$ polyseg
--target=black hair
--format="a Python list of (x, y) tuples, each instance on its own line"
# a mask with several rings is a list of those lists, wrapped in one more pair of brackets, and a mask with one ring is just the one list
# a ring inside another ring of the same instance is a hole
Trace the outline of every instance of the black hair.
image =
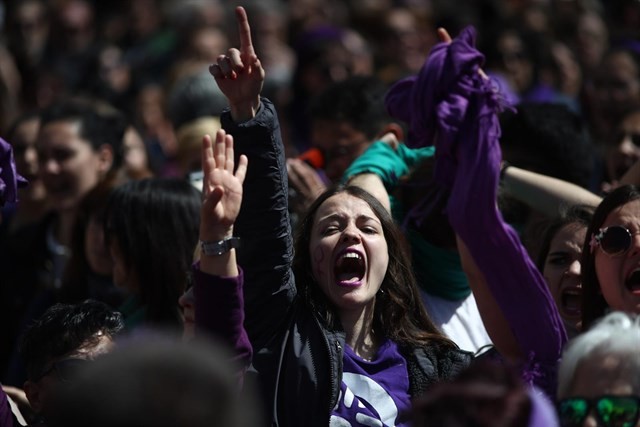
[(587, 128), (582, 118), (572, 111), (565, 105), (549, 103), (525, 103), (518, 105), (517, 111), (506, 111), (499, 116), (502, 133), (500, 143), (506, 160), (514, 166), (570, 182), (585, 188), (589, 186), (593, 168), (594, 151)]
[(200, 193), (186, 180), (171, 178), (150, 178), (137, 181), (130, 181), (116, 188), (109, 198), (104, 217), (105, 240), (108, 244), (115, 241), (125, 261), (129, 274), (133, 274), (138, 281), (140, 302), (147, 307), (146, 321), (160, 325), (171, 326), (179, 326), (178, 299), (184, 290), (198, 239), (200, 217), (201, 199)]
[(375, 137), (384, 125), (392, 121), (385, 108), (384, 99), (387, 88), (385, 84), (375, 77), (365, 76), (354, 76), (333, 84), (313, 99), (310, 108), (310, 117), (314, 120), (346, 121), (356, 129), (362, 132), (371, 140)]
[(99, 339), (98, 333), (114, 338), (122, 329), (123, 325), (122, 315), (105, 304), (94, 300), (87, 300), (78, 304), (57, 304), (51, 307), (28, 327), (22, 338), (20, 349), (20, 355), (26, 367), (28, 378), (34, 380), (43, 373), (47, 364), (53, 360), (59, 358)]
[(113, 160), (112, 171), (116, 170), (123, 164), (123, 140), (127, 124), (122, 114), (112, 110), (108, 112), (99, 112), (98, 107), (88, 100), (67, 100), (54, 104), (43, 111), (41, 117), (41, 127), (53, 122), (62, 121), (77, 123), (79, 127), (79, 136), (90, 144), (93, 150), (96, 151), (105, 144), (111, 146), (113, 153)]
[(570, 224), (578, 224), (582, 226), (586, 229), (591, 222), (594, 212), (594, 208), (587, 205), (572, 205), (561, 210), (558, 217), (550, 220), (546, 223), (541, 234), (542, 238), (538, 253), (536, 259), (536, 265), (541, 272), (543, 271), (547, 256), (549, 253), (551, 242), (557, 233), (564, 227)]
[(591, 236), (595, 235), (602, 226), (608, 216), (614, 209), (631, 202), (640, 199), (640, 187), (633, 185), (626, 185), (617, 188), (606, 196), (598, 206), (595, 211), (590, 225), (587, 231), (582, 253), (581, 264), (583, 295), (581, 311), (582, 311), (582, 330), (588, 329), (595, 320), (605, 315), (608, 305), (601, 292), (595, 265), (595, 257), (591, 250), (590, 244)]
[(383, 336), (403, 345), (438, 345), (451, 348), (456, 348), (455, 344), (443, 335), (431, 321), (422, 303), (412, 268), (410, 252), (403, 234), (389, 213), (374, 196), (357, 186), (336, 186), (327, 190), (315, 200), (300, 223), (296, 234), (295, 253), (293, 267), (298, 291), (309, 307), (313, 309), (329, 327), (339, 328), (336, 309), (318, 285), (312, 271), (310, 248), (311, 234), (317, 211), (324, 202), (331, 197), (343, 193), (361, 199), (367, 203), (380, 221), (388, 248), (389, 260), (387, 271), (380, 288), (383, 292), (376, 299), (374, 313), (373, 328)]

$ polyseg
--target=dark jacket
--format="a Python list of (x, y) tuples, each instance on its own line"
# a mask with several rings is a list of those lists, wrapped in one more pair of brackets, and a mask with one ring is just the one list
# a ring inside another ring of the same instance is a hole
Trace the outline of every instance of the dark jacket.
[[(328, 425), (331, 412), (337, 401), (342, 377), (342, 366), (345, 332), (328, 327), (296, 293), (295, 280), (291, 267), (293, 248), (288, 210), (288, 187), (284, 151), (275, 110), (270, 101), (263, 99), (256, 117), (245, 123), (235, 124), (227, 111), (222, 116), (223, 129), (234, 136), (236, 155), (245, 154), (249, 160), (248, 172), (245, 179), (243, 204), (234, 228), (242, 243), (238, 253), (238, 263), (244, 270), (245, 326), (254, 349), (253, 370), (258, 376), (267, 414), (272, 423), (279, 426)], [(400, 347), (400, 351), (406, 359), (412, 397), (419, 395), (431, 384), (452, 377), (469, 364), (472, 355), (463, 351), (430, 347), (410, 348)]]

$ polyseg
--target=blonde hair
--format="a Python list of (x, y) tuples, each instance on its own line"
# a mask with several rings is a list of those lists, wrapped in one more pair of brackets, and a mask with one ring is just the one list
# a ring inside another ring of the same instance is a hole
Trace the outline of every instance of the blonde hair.
[[(204, 135), (210, 135), (214, 139), (216, 133), (221, 127), (220, 118), (213, 116), (208, 117), (201, 117), (186, 123), (178, 128), (176, 133), (178, 145), (177, 158), (179, 167), (184, 174), (194, 171), (194, 159), (198, 159), (198, 165), (200, 157), (202, 140)], [(200, 170), (199, 166), (196, 170)]]

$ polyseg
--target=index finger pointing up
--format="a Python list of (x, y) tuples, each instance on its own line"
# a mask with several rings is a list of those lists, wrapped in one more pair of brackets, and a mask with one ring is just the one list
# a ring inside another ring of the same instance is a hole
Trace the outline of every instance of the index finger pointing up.
[(254, 55), (254, 50), (251, 38), (251, 33), (248, 18), (244, 7), (238, 6), (235, 11), (236, 11), (236, 18), (237, 20), (240, 39), (240, 49), (241, 53), (245, 54)]

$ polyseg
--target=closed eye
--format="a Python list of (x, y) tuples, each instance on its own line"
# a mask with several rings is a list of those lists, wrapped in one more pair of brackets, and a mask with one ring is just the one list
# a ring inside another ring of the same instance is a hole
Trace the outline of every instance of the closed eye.
[(334, 225), (332, 225), (325, 227), (322, 231), (322, 235), (325, 236), (327, 236), (336, 233), (340, 231), (338, 226)]
[(374, 227), (368, 226), (364, 227), (362, 227), (362, 231), (366, 233), (367, 234), (378, 234), (378, 230)]
[(569, 265), (571, 261), (571, 257), (567, 254), (559, 254), (555, 255), (552, 255), (547, 258), (547, 263), (554, 266), (564, 266)]

